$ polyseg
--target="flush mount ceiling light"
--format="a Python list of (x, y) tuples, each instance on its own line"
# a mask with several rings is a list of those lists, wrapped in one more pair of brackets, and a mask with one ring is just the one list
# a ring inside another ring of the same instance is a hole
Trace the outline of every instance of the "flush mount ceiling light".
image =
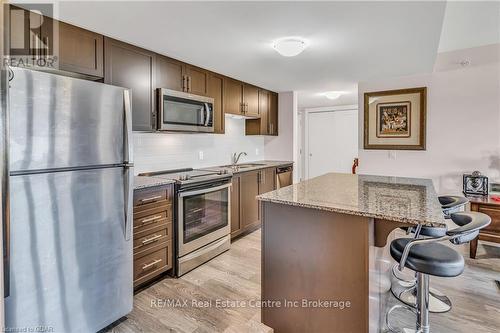
[(291, 57), (296, 56), (305, 50), (307, 43), (304, 39), (296, 37), (286, 37), (275, 41), (272, 46), (277, 52), (283, 56), (287, 57)]
[(320, 94), (321, 95), (329, 99), (333, 100), (337, 99), (342, 95), (346, 93), (343, 91), (328, 91)]

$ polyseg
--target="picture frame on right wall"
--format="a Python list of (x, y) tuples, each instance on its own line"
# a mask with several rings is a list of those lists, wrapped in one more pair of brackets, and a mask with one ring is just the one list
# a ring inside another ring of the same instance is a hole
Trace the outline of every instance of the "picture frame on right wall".
[(426, 119), (427, 87), (412, 88), (372, 92), (366, 92), (364, 95), (364, 149), (397, 150), (426, 150)]

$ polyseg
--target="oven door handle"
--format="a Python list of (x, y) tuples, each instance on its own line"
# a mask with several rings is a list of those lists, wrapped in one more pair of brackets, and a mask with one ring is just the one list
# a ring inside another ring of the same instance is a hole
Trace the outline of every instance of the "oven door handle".
[(211, 187), (197, 190), (184, 192), (180, 192), (179, 195), (180, 198), (187, 196), (189, 196), (201, 194), (214, 192), (222, 190), (228, 188), (229, 188), (233, 185), (230, 183), (215, 187)]

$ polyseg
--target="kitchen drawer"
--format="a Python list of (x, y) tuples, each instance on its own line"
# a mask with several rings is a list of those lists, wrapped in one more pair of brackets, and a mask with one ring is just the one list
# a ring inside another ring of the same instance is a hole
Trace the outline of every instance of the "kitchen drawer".
[(139, 211), (149, 209), (158, 205), (164, 204), (172, 202), (172, 186), (163, 186), (159, 187), (153, 187), (134, 191), (134, 210)]
[(147, 281), (154, 278), (160, 274), (166, 271), (172, 267), (172, 242), (168, 241), (164, 247), (152, 253), (134, 260), (134, 287)]
[(500, 207), (490, 206), (486, 206), (480, 205), (478, 211), (485, 214), (486, 214), (491, 217), (491, 224), (482, 230), (482, 231), (500, 233)]
[(159, 226), (153, 229), (151, 233), (146, 234), (142, 236), (134, 235), (133, 247), (135, 256), (139, 257), (147, 253), (146, 251), (156, 247), (160, 244), (164, 243), (172, 239), (172, 223), (167, 223), (169, 224)]
[(172, 211), (171, 206), (164, 208), (163, 210), (150, 215), (149, 214), (141, 217), (137, 218), (136, 214), (134, 214), (134, 234), (158, 225), (172, 222)]

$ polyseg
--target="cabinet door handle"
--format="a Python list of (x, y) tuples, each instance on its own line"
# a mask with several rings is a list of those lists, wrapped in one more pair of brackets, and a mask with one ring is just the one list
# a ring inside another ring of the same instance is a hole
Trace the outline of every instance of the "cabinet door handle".
[(160, 194), (159, 196), (149, 197), (151, 198), (140, 199), (139, 201), (142, 203), (148, 203), (157, 201), (157, 200), (162, 198), (162, 197)]
[(182, 91), (185, 92), (186, 92), (186, 77), (184, 74), (182, 77)]
[(44, 45), (45, 43), (44, 49), (43, 49), (45, 57), (48, 57), (49, 53), (49, 38), (48, 36), (43, 39), (44, 41)]
[(147, 238), (142, 241), (143, 246), (144, 245), (158, 241), (158, 239), (162, 237), (161, 233), (160, 235), (155, 235), (150, 238)]
[(143, 265), (142, 268), (143, 271), (151, 267), (153, 267), (157, 264), (163, 261), (161, 260), (163, 259), (159, 259), (155, 260), (150, 263)]
[(145, 225), (150, 223), (155, 222), (158, 220), (162, 219), (162, 216), (160, 215), (156, 215), (158, 216), (154, 216), (149, 218), (144, 219), (141, 221), (141, 225)]

